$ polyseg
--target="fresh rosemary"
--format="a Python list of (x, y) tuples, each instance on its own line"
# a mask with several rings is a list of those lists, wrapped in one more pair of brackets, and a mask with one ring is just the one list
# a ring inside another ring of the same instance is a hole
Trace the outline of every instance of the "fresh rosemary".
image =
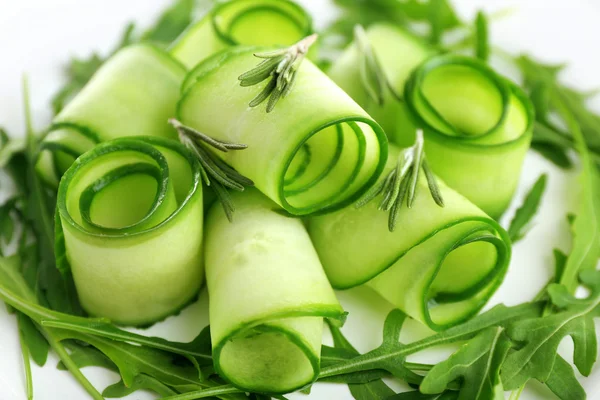
[(385, 102), (385, 90), (388, 89), (396, 100), (402, 101), (401, 97), (395, 90), (387, 78), (384, 72), (377, 56), (370, 42), (364, 29), (361, 25), (357, 24), (354, 28), (354, 38), (359, 54), (359, 67), (361, 83), (369, 97), (378, 105), (383, 106)]
[(222, 205), (228, 220), (232, 221), (235, 208), (227, 189), (232, 189), (238, 191), (244, 191), (245, 187), (254, 185), (253, 181), (239, 173), (216, 155), (212, 149), (218, 150), (222, 152), (227, 152), (230, 150), (242, 150), (248, 147), (243, 144), (239, 144), (221, 141), (210, 137), (188, 126), (184, 125), (179, 121), (175, 119), (170, 119), (169, 123), (177, 130), (180, 142), (194, 153), (200, 162), (202, 178), (206, 185), (212, 187)]
[(293, 87), (296, 78), (297, 72), (310, 47), (317, 40), (318, 34), (312, 34), (289, 47), (273, 51), (260, 53), (255, 53), (254, 56), (263, 59), (255, 68), (239, 76), (240, 85), (244, 87), (253, 86), (269, 78), (271, 78), (264, 88), (249, 104), (250, 107), (256, 107), (269, 98), (266, 110), (269, 114), (274, 108), (280, 99), (286, 97), (290, 92)]
[(396, 167), (390, 171), (386, 177), (370, 189), (356, 204), (356, 208), (362, 207), (371, 201), (381, 193), (383, 197), (378, 207), (380, 211), (389, 212), (388, 225), (388, 229), (392, 232), (395, 230), (398, 214), (405, 197), (407, 197), (407, 207), (411, 208), (414, 202), (420, 171), (423, 170), (427, 181), (429, 190), (433, 199), (438, 206), (443, 207), (444, 202), (435, 177), (427, 163), (423, 149), (424, 140), (423, 137), (423, 132), (420, 128), (417, 132), (415, 144), (412, 146), (403, 150), (399, 155)]

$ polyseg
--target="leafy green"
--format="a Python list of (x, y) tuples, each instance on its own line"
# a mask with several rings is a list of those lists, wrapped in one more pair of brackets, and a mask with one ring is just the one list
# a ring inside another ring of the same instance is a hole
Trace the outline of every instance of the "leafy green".
[(445, 32), (460, 27), (462, 23), (448, 0), (333, 0), (340, 9), (340, 16), (323, 32), (326, 37), (332, 36), (340, 39), (337, 43), (339, 47), (344, 47), (352, 41), (354, 26), (359, 25), (366, 27), (374, 23), (386, 22), (409, 29), (413, 23), (428, 23), (429, 31), (426, 38), (433, 43), (438, 43)]
[(564, 167), (570, 166), (566, 151), (572, 149), (580, 151), (581, 145), (577, 144), (575, 134), (570, 127), (568, 132), (563, 131), (552, 118), (553, 114), (562, 109), (561, 115), (566, 111), (579, 126), (592, 157), (596, 163), (600, 162), (600, 117), (588, 109), (586, 102), (595, 92), (585, 93), (566, 86), (559, 83), (559, 75), (566, 65), (550, 65), (541, 63), (526, 55), (522, 55), (515, 60), (524, 78), (524, 87), (529, 93), (535, 108), (537, 121), (534, 131), (532, 147), (537, 150), (541, 149), (541, 153), (559, 166)]
[[(349, 389), (353, 397), (357, 400), (385, 400), (396, 393), (390, 388), (380, 379), (376, 379), (363, 383), (348, 383)], [(349, 358), (359, 356), (360, 354), (343, 335), (339, 327), (329, 322), (329, 326), (335, 346), (340, 349), (345, 350), (345, 355)]]
[(452, 391), (447, 391), (441, 394), (424, 394), (419, 391), (410, 391), (397, 394), (387, 399), (390, 400), (456, 400), (459, 393)]
[(588, 269), (595, 269), (600, 255), (600, 173), (593, 160), (586, 144), (586, 139), (581, 131), (580, 126), (566, 100), (568, 94), (555, 90), (551, 91), (550, 98), (574, 139), (576, 148), (580, 156), (582, 168), (579, 178), (581, 192), (579, 197), (580, 203), (577, 215), (572, 225), (573, 241), (572, 248), (561, 277), (560, 283), (565, 285), (570, 292), (574, 291), (578, 283), (577, 278), (580, 271)]
[(536, 318), (530, 318), (515, 321), (507, 327), (507, 334), (514, 342), (519, 344), (520, 348), (508, 355), (502, 367), (502, 381), (506, 389), (511, 390), (523, 385), (532, 377), (544, 383), (549, 379), (557, 356), (556, 352), (559, 344), (565, 336), (571, 336), (574, 344), (574, 363), (578, 370), (585, 376), (589, 375), (597, 355), (597, 341), (593, 318), (598, 315), (600, 308), (600, 272), (587, 270), (581, 273), (582, 282), (592, 288), (592, 295), (586, 299), (576, 299), (569, 294), (566, 286), (554, 284), (550, 286), (549, 291), (553, 303), (562, 310), (558, 313)]
[[(52, 106), (55, 114), (59, 113), (66, 104), (70, 100), (83, 88), (105, 61), (122, 48), (130, 44), (141, 41), (150, 42), (162, 47), (166, 47), (184, 31), (193, 20), (196, 4), (196, 0), (175, 0), (171, 6), (160, 15), (154, 25), (139, 35), (135, 35), (135, 27), (134, 23), (129, 23), (123, 32), (118, 42), (107, 56), (102, 56), (97, 53), (92, 53), (88, 58), (79, 58), (73, 57), (65, 69), (66, 82), (62, 88), (56, 93), (52, 100)], [(213, 4), (215, 0), (203, 0), (203, 5)]]
[(446, 360), (436, 365), (425, 377), (420, 387), (421, 392), (427, 394), (443, 393), (447, 389), (449, 384), (460, 378), (459, 400), (485, 400), (495, 398), (496, 393), (501, 392), (503, 397), (502, 383), (500, 381), (500, 369), (511, 345), (509, 341), (503, 333), (503, 329), (499, 327), (490, 327), (482, 331), (453, 354)]
[(558, 355), (554, 363), (551, 374), (545, 382), (546, 386), (559, 398), (563, 400), (584, 400), (586, 397), (586, 393), (574, 374), (574, 371), (570, 364), (559, 355)]
[(122, 380), (114, 384), (107, 387), (102, 393), (103, 396), (109, 398), (121, 398), (129, 395), (139, 390), (148, 390), (158, 394), (163, 397), (177, 395), (178, 393), (162, 383), (158, 380), (150, 376), (143, 374), (141, 374), (136, 376), (130, 386), (125, 385)]
[(541, 203), (541, 199), (546, 188), (547, 174), (542, 174), (537, 180), (527, 194), (520, 208), (518, 208), (512, 220), (508, 229), (508, 233), (513, 244), (524, 237), (528, 230), (528, 225), (537, 212)]
[[(105, 355), (102, 352), (91, 346), (82, 344), (75, 341), (65, 341), (64, 346), (70, 350), (70, 354), (71, 358), (78, 368), (82, 368), (92, 366), (101, 367), (118, 373), (118, 367)], [(60, 370), (66, 370), (66, 368), (62, 362), (58, 362), (57, 367)]]
[(489, 46), (489, 34), (488, 23), (486, 15), (480, 10), (477, 14), (475, 21), (475, 53), (476, 57), (484, 61), (488, 61), (490, 51)]

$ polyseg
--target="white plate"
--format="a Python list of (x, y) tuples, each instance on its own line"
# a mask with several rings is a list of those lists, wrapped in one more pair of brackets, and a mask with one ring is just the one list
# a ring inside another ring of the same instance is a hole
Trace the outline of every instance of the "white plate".
[[(91, 50), (108, 51), (116, 41), (126, 23), (132, 20), (147, 25), (170, 0), (40, 0), (14, 1), (2, 0), (0, 4), (0, 48), (2, 52), (0, 72), (0, 126), (4, 126), (14, 135), (23, 131), (20, 85), (21, 73), (28, 72), (30, 82), (36, 127), (44, 127), (50, 119), (49, 98), (60, 84), (61, 68), (71, 55), (87, 56)], [(551, 62), (568, 62), (570, 66), (563, 77), (569, 82), (587, 89), (600, 87), (599, 28), (600, 6), (593, 0), (455, 0), (461, 15), (470, 19), (479, 7), (492, 11), (507, 7), (515, 7), (515, 14), (492, 25), (492, 42), (512, 52), (527, 52)], [(540, 212), (530, 233), (514, 247), (514, 255), (507, 278), (489, 305), (501, 302), (512, 305), (531, 299), (550, 277), (553, 263), (551, 252), (555, 246), (567, 251), (570, 244), (565, 214), (575, 209), (577, 196), (576, 172), (565, 173), (554, 167), (533, 152), (527, 156), (515, 204), (520, 203), (524, 192), (543, 171), (549, 173), (549, 183)], [(383, 320), (391, 306), (364, 287), (339, 293), (339, 298), (350, 314), (344, 332), (360, 351), (367, 351), (379, 345)], [(15, 320), (0, 306), (0, 400), (22, 400), (26, 399), (24, 376)], [(87, 395), (69, 374), (56, 369), (57, 358), (51, 355), (45, 368), (33, 367), (35, 398), (41, 400), (86, 399)], [(180, 341), (190, 341), (208, 322), (206, 292), (197, 303), (188, 308), (181, 314), (144, 332)], [(352, 399), (347, 388), (341, 385), (318, 384), (313, 389), (310, 399)], [(325, 0), (303, 0), (304, 4), (313, 12), (319, 26), (332, 16), (332, 10)], [(99, 389), (118, 380), (117, 375), (98, 368), (87, 368), (83, 371)], [(591, 376), (582, 380), (590, 399), (600, 398), (600, 368), (597, 364)], [(526, 400), (553, 398), (547, 389), (539, 384), (531, 383), (520, 399)], [(447, 355), (451, 349), (439, 349), (422, 355), (418, 359), (433, 362)], [(425, 331), (424, 327), (409, 321), (402, 336), (407, 339)], [(135, 393), (129, 399), (153, 399), (151, 394)], [(573, 346), (567, 341), (560, 347), (570, 359), (568, 351)], [(293, 394), (290, 399), (307, 399), (305, 395)], [(514, 204), (505, 218), (510, 218), (515, 209)]]

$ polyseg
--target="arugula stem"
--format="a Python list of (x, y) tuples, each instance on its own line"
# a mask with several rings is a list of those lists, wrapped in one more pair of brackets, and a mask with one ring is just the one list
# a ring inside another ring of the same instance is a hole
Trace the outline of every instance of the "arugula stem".
[(95, 400), (104, 400), (104, 398), (83, 374), (69, 355), (63, 345), (57, 340), (54, 337), (48, 330), (44, 330), (45, 336), (53, 350), (56, 352), (63, 364), (70, 372), (73, 376)]
[(26, 318), (22, 314), (18, 314), (17, 319), (19, 327), (19, 334), (20, 344), (22, 355), (25, 373), (26, 383), (26, 392), (28, 400), (33, 400), (33, 388), (32, 377), (31, 364), (30, 353), (29, 348), (26, 342), (24, 334), (20, 327), (22, 318)]
[(405, 362), (404, 365), (407, 369), (409, 369), (413, 371), (422, 371), (426, 372), (430, 371), (433, 367), (435, 365), (430, 364), (414, 363), (409, 362)]
[(193, 400), (203, 398), (216, 396), (228, 394), (244, 393), (244, 391), (230, 385), (223, 385), (208, 389), (204, 389), (197, 391), (190, 392), (168, 397), (164, 397), (163, 400)]
[(517, 400), (519, 399), (521, 394), (525, 387), (525, 385), (521, 385), (518, 389), (512, 391), (509, 397), (509, 400)]

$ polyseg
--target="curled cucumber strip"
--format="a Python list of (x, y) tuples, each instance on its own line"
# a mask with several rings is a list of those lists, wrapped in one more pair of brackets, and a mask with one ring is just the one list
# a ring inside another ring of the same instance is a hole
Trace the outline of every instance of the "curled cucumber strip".
[(180, 86), (186, 72), (184, 67), (164, 51), (146, 44), (137, 44), (122, 49), (103, 65), (84, 88), (54, 119), (42, 143), (36, 169), (41, 178), (49, 185), (56, 187), (61, 177), (77, 157), (101, 142), (119, 137), (145, 135), (176, 139), (176, 132), (166, 123), (175, 113), (175, 106), (180, 94)]
[[(362, 83), (363, 79), (361, 65), (364, 61), (357, 43), (353, 42), (344, 51), (341, 55), (331, 66), (327, 72), (329, 76), (375, 119), (382, 127), (392, 142), (407, 148), (414, 140), (415, 127), (411, 126), (407, 108), (404, 103), (398, 101), (387, 87), (383, 92), (384, 96), (384, 104), (379, 104), (370, 96)], [(370, 26), (366, 31), (366, 37), (377, 59), (386, 78), (394, 92), (402, 94), (404, 86), (412, 71), (425, 60), (435, 54), (434, 50), (420, 39), (392, 24), (377, 23)]]
[(192, 154), (177, 142), (159, 137), (136, 137), (115, 139), (98, 145), (77, 159), (64, 175), (58, 190), (56, 228), (56, 246), (57, 266), (64, 272), (71, 270), (81, 304), (89, 314), (108, 318), (122, 325), (146, 325), (162, 319), (179, 310), (194, 298), (205, 278), (201, 256), (203, 209), (203, 199), (199, 164)]
[(210, 56), (229, 47), (239, 45), (247, 45), (268, 46), (275, 45), (290, 46), (305, 37), (313, 33), (312, 18), (300, 5), (288, 0), (234, 0), (219, 4), (200, 20), (188, 28), (176, 41), (170, 49), (171, 54), (190, 69)]
[(528, 97), (514, 84), (496, 73), (480, 60), (456, 55), (443, 55), (431, 58), (414, 71), (405, 88), (405, 100), (417, 125), (424, 129), (425, 139), (425, 150), (432, 170), (451, 187), (466, 197), (495, 219), (501, 216), (510, 203), (517, 185), (525, 155), (530, 145), (533, 130), (534, 114), (533, 107)]
[(258, 48), (236, 47), (209, 58), (189, 73), (183, 84), (183, 96), (178, 105), (178, 118), (182, 123), (219, 140), (245, 144), (249, 147), (243, 151), (219, 154), (236, 170), (254, 181), (257, 188), (290, 213), (297, 215), (333, 211), (353, 202), (374, 183), (382, 171), (387, 157), (387, 140), (380, 126), (344, 92), (307, 59), (301, 64), (294, 87), (288, 96), (280, 100), (273, 112), (267, 113), (264, 104), (253, 108), (248, 105), (256, 95), (262, 91), (267, 81), (251, 87), (242, 87), (236, 83), (238, 77), (261, 62), (253, 55)]
[(255, 190), (249, 189), (232, 197), (238, 210), (233, 222), (229, 223), (220, 205), (213, 206), (207, 217), (206, 228), (205, 258), (207, 282), (210, 298), (210, 321), (214, 364), (219, 375), (236, 386), (248, 391), (266, 393), (288, 393), (313, 382), (318, 376), (321, 343), (324, 317), (342, 318), (344, 313), (330, 285), (304, 226), (299, 219), (287, 217), (276, 211), (278, 206)]
[[(332, 286), (337, 289), (345, 289), (365, 284), (412, 317), (424, 323), (434, 330), (442, 330), (469, 318), (479, 311), (501, 283), (506, 272), (511, 252), (510, 241), (506, 233), (498, 224), (465, 198), (441, 182), (439, 186), (446, 207), (439, 207), (430, 195), (426, 180), (423, 176), (419, 182), (413, 207), (409, 209), (404, 205), (399, 212), (396, 230), (390, 233), (387, 227), (387, 214), (377, 209), (378, 201), (373, 201), (361, 208), (350, 206), (331, 214), (310, 218), (308, 230)], [(394, 168), (399, 149), (391, 145), (388, 171)]]

